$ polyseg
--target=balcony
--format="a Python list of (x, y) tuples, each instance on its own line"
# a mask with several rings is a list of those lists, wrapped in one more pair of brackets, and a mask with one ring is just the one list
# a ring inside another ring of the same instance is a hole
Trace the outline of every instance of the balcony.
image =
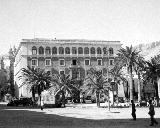
[[(43, 58), (50, 57), (107, 57), (107, 54), (39, 54), (41, 55), (37, 54), (39, 55), (24, 55), (22, 56), (33, 57), (38, 57), (36, 58), (41, 57), (45, 57)], [(114, 54), (110, 54), (112, 55), (109, 55), (109, 57), (114, 57)]]
[(76, 64), (76, 65), (71, 64), (69, 68), (72, 69), (76, 68), (77, 69), (81, 68), (79, 67), (81, 66)]

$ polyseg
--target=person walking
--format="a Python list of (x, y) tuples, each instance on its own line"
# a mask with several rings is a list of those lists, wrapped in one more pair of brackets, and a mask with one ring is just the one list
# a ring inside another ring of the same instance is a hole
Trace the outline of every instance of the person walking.
[(132, 106), (132, 113), (131, 114), (133, 118), (133, 120), (136, 120), (136, 110), (135, 105), (133, 100), (131, 100)]
[(159, 123), (155, 120), (154, 116), (155, 114), (154, 105), (152, 104), (152, 100), (149, 100), (149, 110), (148, 114), (150, 115), (151, 122), (150, 126), (154, 126), (152, 125), (157, 124)]

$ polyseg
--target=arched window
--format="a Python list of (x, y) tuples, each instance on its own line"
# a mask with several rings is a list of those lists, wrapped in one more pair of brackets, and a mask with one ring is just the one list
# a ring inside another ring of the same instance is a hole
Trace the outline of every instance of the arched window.
[(113, 48), (109, 48), (109, 54), (113, 54)]
[(39, 47), (39, 54), (44, 54), (44, 49), (41, 45), (41, 47)]
[(52, 49), (52, 54), (57, 54), (57, 49), (58, 48), (54, 47)]
[(51, 54), (51, 50), (50, 47), (46, 47), (45, 52), (45, 54)]
[(89, 49), (90, 48), (86, 47), (84, 49), (84, 54), (89, 54)]
[(64, 54), (64, 48), (63, 47), (59, 47), (59, 54)]
[(102, 54), (101, 48), (99, 46), (97, 49), (97, 54)]
[(77, 54), (77, 50), (76, 47), (72, 47), (72, 54)]
[(80, 47), (78, 49), (78, 54), (83, 54), (83, 49), (84, 48)]
[(107, 50), (105, 46), (103, 49), (103, 53), (106, 54), (107, 54)]
[(32, 55), (36, 55), (37, 53), (37, 49), (34, 45), (32, 48)]
[(95, 54), (95, 48), (93, 47), (89, 50), (91, 50), (91, 54)]
[(70, 49), (71, 48), (67, 47), (65, 49), (65, 54), (70, 54)]

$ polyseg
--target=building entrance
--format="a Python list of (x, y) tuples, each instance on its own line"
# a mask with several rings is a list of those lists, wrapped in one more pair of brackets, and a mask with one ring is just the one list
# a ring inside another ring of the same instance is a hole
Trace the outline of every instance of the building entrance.
[(72, 79), (74, 79), (78, 78), (78, 73), (77, 68), (73, 68), (72, 71)]

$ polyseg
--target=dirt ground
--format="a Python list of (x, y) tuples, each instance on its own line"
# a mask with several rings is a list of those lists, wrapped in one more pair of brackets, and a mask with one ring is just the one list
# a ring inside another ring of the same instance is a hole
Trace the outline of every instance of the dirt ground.
[(149, 116), (148, 113), (148, 108), (136, 108), (137, 120), (133, 121), (131, 117), (131, 108), (112, 108), (109, 112), (107, 108), (99, 108), (88, 106), (90, 107), (80, 105), (70, 106), (69, 106), (65, 108), (45, 108), (42, 112), (41, 110), (36, 108), (37, 109), (22, 107), (8, 107), (5, 105), (0, 104), (0, 128), (136, 128), (134, 127), (139, 128), (160, 127), (160, 108), (155, 108), (156, 114), (156, 119), (159, 123), (159, 125), (151, 126), (149, 126), (150, 122)]

